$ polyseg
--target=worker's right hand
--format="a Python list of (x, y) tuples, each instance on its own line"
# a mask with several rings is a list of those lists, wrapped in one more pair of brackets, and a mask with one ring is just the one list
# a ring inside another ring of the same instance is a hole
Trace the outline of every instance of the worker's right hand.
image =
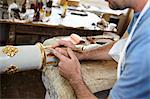
[(67, 48), (66, 52), (68, 56), (69, 57), (67, 57), (60, 53), (56, 50), (51, 48), (52, 52), (55, 56), (59, 58), (60, 61), (58, 65), (59, 72), (63, 77), (69, 81), (76, 80), (82, 80), (80, 68), (81, 68), (80, 64), (78, 60), (73, 51), (69, 48)]

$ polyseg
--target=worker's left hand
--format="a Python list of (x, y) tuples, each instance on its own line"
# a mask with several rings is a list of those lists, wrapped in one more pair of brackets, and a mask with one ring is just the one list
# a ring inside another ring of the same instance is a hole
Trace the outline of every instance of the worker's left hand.
[(59, 71), (62, 76), (69, 81), (76, 80), (80, 80), (82, 79), (81, 74), (80, 68), (81, 68), (80, 64), (76, 56), (75, 56), (73, 51), (69, 48), (68, 47), (66, 53), (68, 53), (68, 57), (65, 56), (56, 50), (55, 49), (51, 49), (54, 55), (60, 59), (60, 61), (58, 65), (59, 67)]

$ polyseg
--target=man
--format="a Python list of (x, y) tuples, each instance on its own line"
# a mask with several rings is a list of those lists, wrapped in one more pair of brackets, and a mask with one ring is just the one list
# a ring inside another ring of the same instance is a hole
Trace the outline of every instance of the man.
[[(132, 21), (128, 29), (129, 37), (127, 40), (123, 50), (119, 60), (120, 66), (117, 68), (120, 68), (119, 73), (119, 77), (111, 91), (109, 95), (110, 99), (150, 99), (150, 60), (149, 62), (150, 56), (150, 27), (149, 29), (150, 21), (150, 5), (149, 0), (106, 0), (109, 2), (109, 6), (113, 9), (119, 9), (132, 8), (134, 11), (134, 16)], [(112, 60), (112, 58), (108, 54), (114, 43), (108, 45), (101, 48), (96, 49), (89, 52), (78, 53), (71, 50), (71, 49), (75, 48), (73, 44), (69, 42), (60, 40), (55, 46), (54, 44), (54, 49), (52, 49), (53, 53), (60, 59), (59, 65), (59, 69), (60, 73), (64, 78), (68, 80), (74, 91), (77, 97), (77, 99), (96, 99), (96, 98), (89, 90), (81, 77), (80, 64), (78, 60)], [(67, 51), (62, 49), (57, 46), (63, 45), (68, 47)]]

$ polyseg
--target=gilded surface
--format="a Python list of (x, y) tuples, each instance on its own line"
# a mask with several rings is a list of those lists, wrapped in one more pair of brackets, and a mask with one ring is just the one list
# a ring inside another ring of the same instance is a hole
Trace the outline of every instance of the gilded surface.
[(40, 48), (42, 61), (42, 66), (41, 68), (42, 70), (45, 65), (46, 67), (46, 56), (44, 48), (44, 46), (40, 43), (35, 44)]
[(11, 66), (7, 68), (5, 72), (8, 74), (13, 74), (17, 72), (18, 70), (16, 66), (15, 65), (11, 65)]
[(2, 52), (8, 56), (12, 57), (15, 56), (18, 51), (19, 50), (15, 47), (13, 46), (6, 46), (6, 47), (2, 49)]

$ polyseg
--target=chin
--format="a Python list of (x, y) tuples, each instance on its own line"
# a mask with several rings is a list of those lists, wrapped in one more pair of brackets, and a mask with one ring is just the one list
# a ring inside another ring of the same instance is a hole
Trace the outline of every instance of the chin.
[(122, 10), (126, 9), (126, 8), (113, 6), (109, 4), (109, 7), (114, 10)]

